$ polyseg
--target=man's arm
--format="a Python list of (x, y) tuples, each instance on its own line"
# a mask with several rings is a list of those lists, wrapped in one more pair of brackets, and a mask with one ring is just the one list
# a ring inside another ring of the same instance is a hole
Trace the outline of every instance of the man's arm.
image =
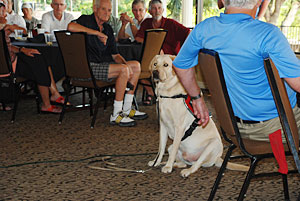
[(299, 93), (300, 93), (300, 77), (296, 77), (298, 78), (284, 78), (284, 79), (289, 85), (292, 89)]
[[(183, 86), (191, 97), (195, 97), (202, 93), (197, 83), (195, 76), (194, 68), (185, 69), (181, 69), (174, 66), (173, 67), (177, 75)], [(197, 99), (193, 100), (192, 104), (194, 109), (194, 113), (200, 120), (198, 123), (203, 126), (205, 126), (209, 121), (209, 113), (205, 103), (204, 100), (203, 95), (202, 97)]]
[(91, 35), (95, 35), (98, 36), (98, 37), (104, 44), (105, 45), (108, 38), (106, 35), (96, 30), (88, 28), (77, 23), (73, 22), (72, 22), (68, 24), (68, 28), (67, 29), (72, 32), (84, 32)]

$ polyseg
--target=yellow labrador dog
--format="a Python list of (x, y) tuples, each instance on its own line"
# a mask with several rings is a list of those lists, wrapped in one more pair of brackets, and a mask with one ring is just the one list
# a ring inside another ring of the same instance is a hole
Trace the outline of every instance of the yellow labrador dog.
[[(183, 136), (195, 119), (191, 111), (187, 108), (187, 104), (185, 101), (186, 92), (177, 77), (172, 67), (172, 60), (176, 57), (169, 55), (157, 55), (151, 62), (150, 69), (152, 73), (154, 81), (156, 84), (156, 92), (159, 102), (160, 126), (160, 137), (159, 150), (156, 158), (148, 163), (149, 166), (160, 166), (165, 150), (168, 138), (169, 137), (173, 140), (173, 144), (168, 148), (169, 156), (168, 161), (162, 169), (162, 173), (170, 173), (173, 167), (183, 168), (191, 164), (191, 168), (181, 170), (181, 176), (186, 177), (195, 172), (200, 166), (209, 167), (215, 165), (220, 167), (223, 161), (221, 157), (223, 150), (223, 145), (220, 136), (213, 120), (211, 119), (206, 127), (197, 126), (190, 136), (189, 136), (182, 141)], [(248, 171), (248, 167), (232, 163), (228, 163), (227, 168), (233, 170)]]

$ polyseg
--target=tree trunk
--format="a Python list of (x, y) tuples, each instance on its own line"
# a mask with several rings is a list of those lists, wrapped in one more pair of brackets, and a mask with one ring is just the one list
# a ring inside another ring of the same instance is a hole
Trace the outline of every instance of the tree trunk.
[(300, 2), (296, 1), (293, 1), (291, 5), (291, 7), (287, 15), (281, 25), (282, 26), (291, 26), (294, 20), (298, 10), (300, 6)]
[[(284, 0), (274, 0), (272, 4), (269, 4), (268, 8), (266, 12), (265, 17), (266, 21), (275, 25), (277, 25), (278, 17), (279, 19), (281, 5), (283, 4)], [(274, 9), (272, 13), (272, 11), (273, 7)]]

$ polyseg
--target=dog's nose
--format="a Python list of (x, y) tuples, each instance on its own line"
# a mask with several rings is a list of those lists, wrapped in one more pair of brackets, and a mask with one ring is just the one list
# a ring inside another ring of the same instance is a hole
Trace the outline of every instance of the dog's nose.
[(154, 70), (152, 73), (153, 75), (154, 80), (155, 79), (159, 79), (159, 74), (158, 70)]

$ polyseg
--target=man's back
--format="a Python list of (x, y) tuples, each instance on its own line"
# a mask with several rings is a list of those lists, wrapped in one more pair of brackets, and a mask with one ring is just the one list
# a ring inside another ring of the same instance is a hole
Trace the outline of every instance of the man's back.
[[(250, 16), (246, 14), (221, 14), (220, 17), (214, 17), (206, 20), (197, 25), (189, 37), (188, 43), (184, 44), (181, 50), (180, 58), (195, 56), (195, 60), (188, 62), (184, 62), (187, 67), (195, 66), (198, 62), (197, 54), (201, 48), (213, 49), (219, 53), (229, 94), (231, 99), (235, 115), (243, 119), (257, 120), (260, 121), (267, 120), (278, 116), (271, 92), (268, 83), (264, 69), (263, 59), (269, 57), (273, 60), (279, 71), (281, 77), (300, 77), (300, 64), (291, 49), (286, 39), (277, 27), (254, 19)], [(289, 87), (287, 88), (292, 107), (296, 104), (295, 92)], [(174, 66), (182, 66), (181, 63)]]

